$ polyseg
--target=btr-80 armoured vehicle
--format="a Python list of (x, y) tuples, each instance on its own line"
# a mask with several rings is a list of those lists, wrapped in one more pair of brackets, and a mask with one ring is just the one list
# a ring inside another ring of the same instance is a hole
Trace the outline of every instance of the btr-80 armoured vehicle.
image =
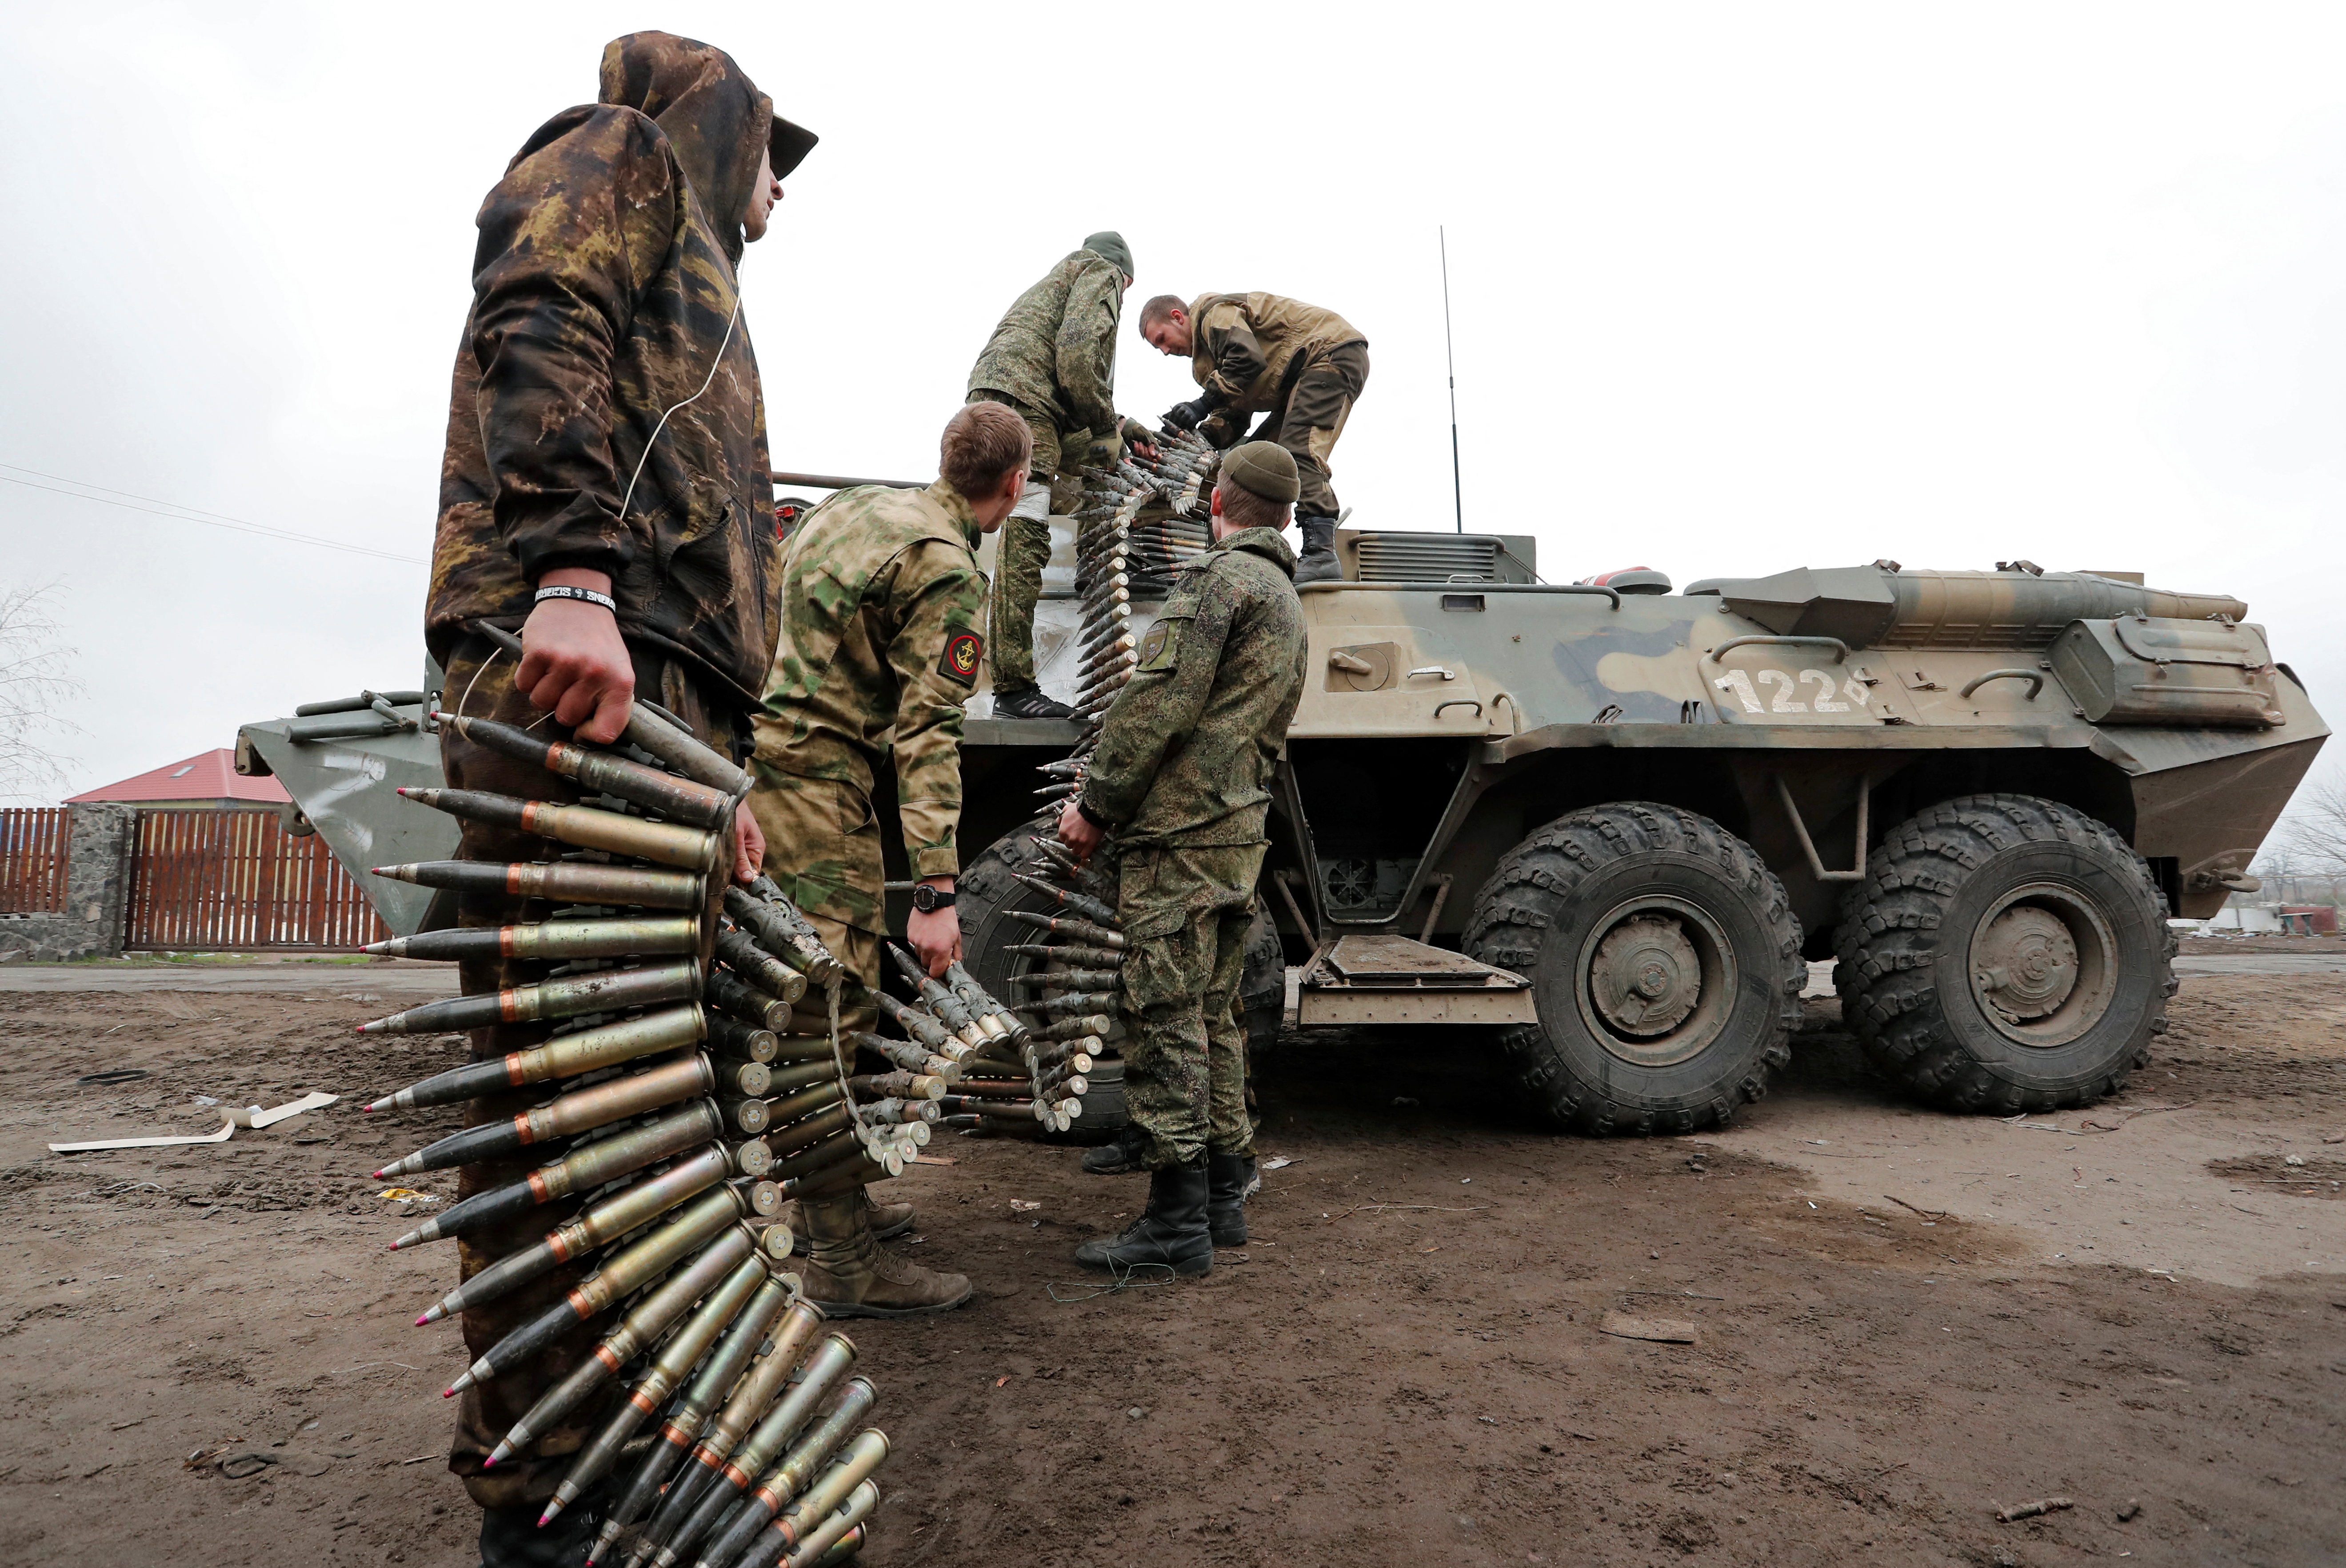
[[(1349, 531), (1338, 535), (1344, 580), (1303, 587), (1311, 669), (1273, 807), (1270, 850), (1242, 1001), (1258, 1033), (1277, 1024), (1286, 964), (1300, 965), (1299, 1024), (1478, 1024), (1495, 1033), (1540, 1105), (1562, 1125), (1589, 1133), (1685, 1131), (1723, 1122), (1785, 1062), (1810, 960), (1833, 959), (1847, 1025), (1885, 1072), (1937, 1105), (2007, 1113), (2082, 1104), (2116, 1090), (2165, 1026), (2174, 916), (2210, 916), (2234, 889), (2328, 731), (2238, 599), (2150, 589), (2127, 574), (2045, 572), (2021, 561), (1986, 572), (1911, 571), (1891, 563), (1671, 586), (1642, 570), (1573, 585), (1536, 582), (1527, 538)], [(970, 720), (964, 844), (994, 843), (964, 873), (960, 908), (976, 973), (1002, 995), (1035, 960), (1005, 951), (1032, 934), (1005, 912), (1046, 902), (1007, 873), (1027, 861), (1035, 761), (1065, 753), (1074, 725), (992, 718), (981, 696)], [(1038, 617), (1038, 667), (1052, 695), (1073, 697), (1075, 605), (1046, 600)]]
[[(2168, 917), (2210, 915), (2234, 890), (2328, 730), (2238, 599), (2155, 590), (2122, 573), (1914, 571), (1889, 563), (1689, 585), (1638, 571), (1576, 585), (1536, 581), (1531, 541), (1501, 535), (1341, 532), (1342, 580), (1304, 587), (1311, 671), (1277, 789), (1270, 856), (1241, 1002), (1259, 1033), (1277, 1029), (1289, 965), (1299, 967), (1299, 1024), (1443, 1024), (1496, 1033), (1539, 1105), (1563, 1125), (1586, 1132), (1682, 1132), (1726, 1121), (1785, 1062), (1809, 960), (1833, 959), (1846, 1023), (1884, 1070), (1922, 1097), (1952, 1108), (2019, 1112), (2081, 1104), (2112, 1092), (2146, 1056), (2174, 987)], [(350, 868), (449, 852), (454, 825), (388, 799), (391, 785), (434, 781), (435, 747), (414, 704), (385, 700), (245, 727), (240, 766), (278, 772)], [(1013, 878), (1038, 826), (1032, 765), (1065, 755), (1079, 738), (1074, 723), (995, 718), (982, 690), (967, 724), (963, 844), (972, 847), (959, 902), (972, 969), (995, 994), (1015, 995), (1033, 930), (1007, 916), (1046, 901)], [(1037, 662), (1047, 691), (1073, 697), (1078, 621), (1065, 538), (1037, 617)], [(425, 891), (364, 879), (394, 930), (429, 921)], [(1083, 1125), (1095, 1134), (1117, 1124), (1111, 1074), (1096, 1074)]]

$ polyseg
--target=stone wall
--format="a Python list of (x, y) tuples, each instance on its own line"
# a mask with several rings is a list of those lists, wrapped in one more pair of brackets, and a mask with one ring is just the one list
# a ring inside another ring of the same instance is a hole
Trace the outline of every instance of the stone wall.
[(137, 810), (124, 806), (93, 805), (74, 807), (69, 831), (66, 909), (54, 913), (0, 916), (0, 962), (56, 962), (77, 958), (118, 957), (123, 950), (131, 857), (136, 839)]

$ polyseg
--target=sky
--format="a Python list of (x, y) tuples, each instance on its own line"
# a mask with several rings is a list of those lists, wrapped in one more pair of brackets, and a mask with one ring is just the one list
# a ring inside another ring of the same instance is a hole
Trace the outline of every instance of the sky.
[[(1367, 335), (1374, 369), (1332, 465), (1355, 527), (1448, 527), (1454, 508), (1441, 242), (1446, 237), (1464, 525), (1534, 536), (1551, 581), (1638, 565), (1690, 579), (1896, 558), (1913, 567), (1982, 568), (2011, 556), (2240, 596), (2334, 719), (2346, 712), (2346, 13), (2328, 5), (1280, 5), (1184, 12), (1092, 5), (4, 5), (11, 87), (0, 113), (0, 591), (45, 585), (82, 687), (56, 745), (69, 792), (232, 741), (237, 725), (315, 699), (414, 684), (450, 366), (468, 300), (473, 213), (532, 128), (594, 93), (601, 45), (622, 31), (660, 26), (726, 47), (789, 116), (822, 136), (742, 270), (778, 468), (895, 477), (933, 473), (934, 439), (1003, 307), (1091, 230), (1118, 229), (1137, 255), (1134, 296), (1266, 289), (1336, 309)], [(1192, 392), (1187, 372), (1127, 331), (1117, 363), (1119, 405), (1148, 421)]]

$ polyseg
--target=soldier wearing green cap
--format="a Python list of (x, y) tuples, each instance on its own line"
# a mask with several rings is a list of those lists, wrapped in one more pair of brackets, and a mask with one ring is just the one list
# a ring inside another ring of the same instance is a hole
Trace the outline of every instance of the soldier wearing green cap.
[(1067, 718), (1072, 710), (1043, 695), (1035, 679), (1032, 619), (1050, 548), (1047, 516), (1074, 511), (1080, 497), (1079, 468), (1097, 448), (1101, 463), (1111, 462), (1118, 441), (1149, 451), (1149, 432), (1137, 422), (1117, 416), (1113, 402), (1115, 341), (1124, 294), (1132, 281), (1133, 258), (1119, 233), (1095, 232), (1014, 302), (994, 331), (968, 379), (968, 402), (991, 401), (1008, 405), (1026, 420), (1035, 435), (1029, 484), (999, 541), (989, 625), (994, 713), (1014, 718)]
[(1282, 532), (1301, 488), (1295, 457), (1280, 444), (1258, 441), (1239, 446), (1224, 460), (1212, 500), (1214, 544), (1183, 567), (1158, 618), (1141, 640), (1137, 669), (1106, 716), (1083, 789), (1061, 812), (1058, 836), (1084, 860), (1112, 830), (1118, 840), (1118, 910), (1127, 944), (1121, 979), (1129, 1141), (1151, 1176), (1147, 1211), (1121, 1235), (1079, 1247), (1077, 1261), (1122, 1271), (1143, 1263), (1168, 1265), (1184, 1276), (1209, 1271), (1214, 1247), (1245, 1241), (1244, 1196), (1253, 1180), (1252, 1126), (1245, 1106), (1246, 1031), (1234, 1005), (1266, 848), (1270, 785), (1306, 677), (1306, 631), (1293, 577), (1297, 560)]

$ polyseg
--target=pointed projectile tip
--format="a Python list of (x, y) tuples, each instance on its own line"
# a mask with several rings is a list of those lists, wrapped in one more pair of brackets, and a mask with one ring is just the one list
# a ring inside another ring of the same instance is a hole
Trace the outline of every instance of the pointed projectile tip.
[(550, 1522), (563, 1512), (564, 1505), (558, 1498), (550, 1502), (539, 1518), (538, 1524), (541, 1529)]
[(454, 1397), (459, 1391), (457, 1388), (453, 1386), (444, 1390), (444, 1399)]
[(423, 1311), (417, 1320), (417, 1326), (423, 1326), (442, 1320), (446, 1315), (444, 1304), (435, 1304)]
[(387, 1179), (386, 1174), (383, 1169), (378, 1169), (372, 1174), (371, 1179), (379, 1180)]
[(388, 1096), (384, 1100), (370, 1103), (361, 1107), (362, 1115), (372, 1114), (380, 1107), (389, 1103)]

